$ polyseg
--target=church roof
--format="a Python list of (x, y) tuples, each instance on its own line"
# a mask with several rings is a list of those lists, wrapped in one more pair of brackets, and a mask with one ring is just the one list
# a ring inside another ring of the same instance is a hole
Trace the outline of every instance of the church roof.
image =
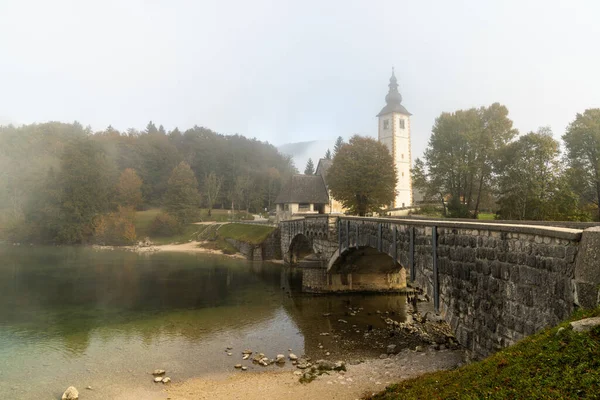
[(391, 113), (396, 112), (404, 114), (409, 116), (411, 115), (401, 103), (402, 97), (398, 90), (397, 80), (395, 76), (394, 70), (392, 70), (392, 75), (390, 78), (389, 89), (388, 93), (385, 98), (386, 102), (386, 106), (384, 106), (377, 116), (377, 117)]
[(275, 200), (275, 204), (294, 203), (304, 203), (325, 204), (329, 202), (329, 198), (322, 175), (312, 175), (294, 174), (281, 191)]

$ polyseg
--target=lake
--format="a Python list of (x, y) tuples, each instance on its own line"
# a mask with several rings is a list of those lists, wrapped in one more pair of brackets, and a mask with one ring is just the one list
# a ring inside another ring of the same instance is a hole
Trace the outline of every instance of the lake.
[[(152, 384), (150, 372), (158, 368), (165, 369), (174, 382), (197, 376), (235, 372), (233, 365), (241, 362), (241, 351), (247, 348), (273, 358), (279, 353), (287, 355), (290, 348), (299, 356), (305, 353), (317, 359), (330, 352), (330, 359), (377, 356), (387, 343), (365, 339), (367, 330), (385, 326), (380, 314), (387, 312), (398, 320), (403, 320), (406, 298), (402, 295), (338, 295), (316, 296), (299, 293), (302, 272), (272, 263), (261, 263), (203, 254), (171, 253), (138, 253), (120, 250), (98, 250), (87, 247), (48, 247), (0, 246), (0, 394), (16, 399), (58, 398), (68, 386), (75, 385), (86, 399), (112, 399), (123, 387), (138, 386), (149, 392), (160, 392), (160, 385)], [(245, 361), (250, 373), (278, 367), (261, 367)], [(227, 356), (226, 347), (232, 347), (232, 356)], [(338, 341), (334, 332), (345, 337)], [(283, 368), (293, 368), (288, 361)], [(92, 385), (93, 391), (84, 390)]]

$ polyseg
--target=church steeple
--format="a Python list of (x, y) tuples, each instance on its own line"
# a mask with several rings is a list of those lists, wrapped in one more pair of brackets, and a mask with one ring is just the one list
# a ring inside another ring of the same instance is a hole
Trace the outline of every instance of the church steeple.
[(388, 85), (389, 90), (385, 98), (386, 104), (377, 116), (378, 118), (378, 134), (379, 142), (386, 146), (392, 156), (397, 173), (396, 196), (389, 208), (402, 208), (412, 204), (411, 155), (411, 146), (410, 142), (411, 132), (411, 127), (410, 114), (402, 104), (402, 97), (398, 88), (398, 81), (395, 75), (394, 67)]
[(389, 87), (389, 91), (385, 99), (387, 104), (394, 103), (400, 104), (402, 100), (402, 97), (398, 90), (398, 86), (397, 80), (395, 76), (394, 68), (392, 66), (392, 74), (390, 78), (390, 82), (388, 86)]
[(392, 66), (392, 74), (390, 78), (388, 86), (389, 88), (388, 94), (385, 96), (386, 105), (380, 112), (377, 116), (379, 116), (394, 112), (398, 112), (407, 115), (411, 115), (405, 108), (401, 103), (402, 101), (402, 97), (398, 89), (399, 86), (395, 74), (394, 68)]

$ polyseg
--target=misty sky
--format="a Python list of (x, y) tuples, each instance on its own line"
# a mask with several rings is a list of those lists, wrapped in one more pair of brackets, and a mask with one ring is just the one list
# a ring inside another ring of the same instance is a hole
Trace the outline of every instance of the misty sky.
[(413, 158), (424, 150), (435, 118), (442, 112), (500, 102), (508, 107), (516, 127), (523, 133), (548, 124), (558, 139), (577, 112), (600, 105), (600, 2), (596, 1), (478, 1), (282, 1), (72, 0), (0, 0), (0, 123), (28, 123), (55, 120), (70, 122), (77, 120), (97, 131), (111, 124), (117, 129), (144, 128), (150, 119), (168, 129), (202, 125), (221, 133), (238, 133), (277, 144), (360, 134), (376, 136), (376, 115), (383, 106), (392, 64), (395, 68), (406, 108), (412, 113)]

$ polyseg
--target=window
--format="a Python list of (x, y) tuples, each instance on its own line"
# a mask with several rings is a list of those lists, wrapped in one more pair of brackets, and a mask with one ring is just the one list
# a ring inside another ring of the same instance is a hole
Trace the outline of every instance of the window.
[(387, 119), (383, 121), (383, 129), (389, 129), (389, 119), (388, 121)]
[(310, 204), (308, 203), (300, 203), (299, 206), (299, 211), (304, 212), (309, 211), (310, 209)]
[(284, 211), (289, 211), (289, 204), (286, 203), (284, 206)]
[(405, 123), (404, 119), (399, 119), (399, 125), (400, 129), (405, 129)]

